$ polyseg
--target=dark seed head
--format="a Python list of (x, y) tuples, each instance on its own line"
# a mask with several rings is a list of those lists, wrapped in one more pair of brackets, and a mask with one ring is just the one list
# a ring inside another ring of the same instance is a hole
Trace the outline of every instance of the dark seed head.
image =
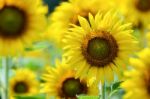
[(78, 79), (72, 78), (68, 78), (70, 79), (66, 79), (63, 83), (62, 88), (62, 92), (64, 97), (70, 97), (75, 98), (77, 94), (78, 95), (81, 94), (85, 94), (87, 90), (87, 88), (85, 84), (83, 83)]
[(82, 46), (81, 50), (82, 48), (82, 53), (88, 63), (92, 66), (104, 67), (105, 66), (111, 63), (113, 63), (114, 60), (117, 56), (118, 50), (118, 46), (116, 41), (113, 36), (112, 36), (107, 32), (101, 31), (103, 32), (97, 32), (89, 34), (86, 36), (84, 41), (83, 42)]
[(26, 16), (24, 12), (25, 11), (23, 11), (16, 7), (12, 6), (6, 6), (0, 10), (0, 37), (9, 38), (16, 38), (21, 36), (22, 35), (26, 25)]
[(107, 41), (107, 40), (99, 38), (93, 38), (95, 39), (91, 39), (89, 42), (87, 52), (88, 52), (90, 56), (94, 57), (96, 59), (104, 59), (109, 56), (110, 50), (109, 52), (110, 48), (109, 50), (110, 47), (108, 42)]
[(24, 83), (26, 82), (17, 82), (14, 87), (14, 92), (20, 94), (28, 92), (28, 88), (27, 84)]
[(146, 12), (150, 11), (150, 0), (136, 0), (136, 3), (135, 4), (137, 9), (142, 12)]

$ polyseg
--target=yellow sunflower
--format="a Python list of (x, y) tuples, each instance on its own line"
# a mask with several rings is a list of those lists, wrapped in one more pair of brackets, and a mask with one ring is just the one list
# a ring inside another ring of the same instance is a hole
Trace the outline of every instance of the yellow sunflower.
[(139, 53), (138, 58), (131, 58), (130, 61), (131, 65), (135, 68), (133, 69), (125, 72), (125, 77), (126, 75), (127, 80), (121, 84), (121, 87), (125, 89), (126, 93), (124, 96), (124, 99), (150, 99), (150, 60), (149, 62), (150, 56), (150, 49), (147, 48), (145, 49)]
[(150, 22), (150, 18), (149, 20), (150, 14), (150, 0), (121, 0), (123, 1), (117, 0), (113, 0), (117, 5), (122, 13), (124, 14), (126, 18), (129, 22), (133, 22), (134, 23), (134, 27), (141, 29), (144, 29), (142, 28), (147, 27)]
[(49, 28), (48, 30), (48, 34), (50, 34), (54, 36), (50, 36), (57, 44), (61, 45), (63, 43), (61, 42), (64, 34), (68, 29), (71, 26), (68, 24), (73, 23), (79, 25), (78, 19), (78, 15), (85, 17), (85, 18), (89, 16), (88, 15), (89, 12), (93, 14), (94, 16), (99, 10), (104, 11), (113, 6), (110, 0), (104, 0), (106, 1), (102, 0), (68, 0), (68, 2), (62, 2), (55, 10), (49, 18), (50, 22), (52, 22), (52, 23)]
[(77, 95), (85, 94), (86, 95), (98, 95), (98, 86), (96, 84), (92, 84), (89, 86), (88, 87), (86, 78), (81, 79), (77, 78), (75, 78), (75, 74), (76, 72), (74, 70), (70, 69), (68, 65), (64, 63), (57, 62), (56, 64), (56, 68), (50, 68), (50, 67), (46, 69), (46, 71), (43, 75), (43, 79), (45, 82), (43, 86), (44, 86), (42, 90), (41, 91), (45, 93), (47, 93), (48, 97), (53, 96), (57, 99), (77, 99)]
[(24, 95), (32, 95), (37, 94), (39, 89), (38, 90), (39, 86), (39, 83), (36, 79), (36, 75), (31, 71), (27, 69), (18, 69), (17, 71), (16, 69), (15, 76), (10, 79), (10, 94), (11, 96)]
[(38, 39), (39, 39), (39, 32), (41, 32), (43, 31), (46, 24), (45, 17), (45, 15), (47, 11), (47, 7), (42, 4), (42, 0), (0, 0), (0, 55), (15, 55), (23, 51), (25, 45), (30, 44), (34, 41)]
[(89, 21), (82, 17), (79, 17), (80, 26), (73, 25), (74, 27), (70, 29), (69, 30), (65, 35), (65, 38), (63, 39), (64, 45), (63, 47), (64, 53), (63, 57), (65, 58), (68, 64), (72, 64), (70, 65), (77, 70), (76, 78), (77, 77), (81, 77), (85, 75), (86, 75), (90, 78), (92, 77), (96, 77), (98, 81), (100, 80), (104, 81), (104, 77), (108, 80), (112, 80), (113, 78), (113, 74), (116, 73), (120, 72), (120, 70), (124, 70), (126, 68), (125, 64), (126, 64), (125, 60), (128, 60), (129, 55), (134, 51), (135, 51), (137, 45), (137, 41), (135, 41), (135, 38), (130, 34), (134, 31), (129, 28), (131, 28), (131, 24), (130, 23), (124, 24), (123, 23), (117, 15), (118, 15), (115, 11), (110, 11), (105, 14), (101, 13), (97, 13), (95, 17), (93, 17), (90, 13), (89, 16)]

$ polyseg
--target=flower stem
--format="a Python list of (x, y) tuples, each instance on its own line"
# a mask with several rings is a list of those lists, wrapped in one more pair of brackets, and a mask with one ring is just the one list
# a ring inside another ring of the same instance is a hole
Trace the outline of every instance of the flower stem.
[(1, 91), (2, 92), (1, 97), (2, 95), (2, 99), (9, 99), (9, 91), (8, 93), (9, 84), (8, 79), (9, 81), (9, 61), (8, 57), (3, 57), (2, 60), (2, 79), (1, 83), (3, 84), (1, 84), (3, 87)]
[(106, 84), (105, 80), (103, 85), (102, 92), (102, 99), (106, 99)]

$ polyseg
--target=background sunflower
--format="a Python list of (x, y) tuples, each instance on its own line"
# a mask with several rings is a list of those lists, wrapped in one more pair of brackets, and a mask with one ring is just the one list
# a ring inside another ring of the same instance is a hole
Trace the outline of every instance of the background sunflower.
[(37, 81), (36, 74), (30, 70), (26, 69), (19, 69), (15, 71), (15, 75), (10, 79), (10, 96), (26, 95), (33, 95), (38, 93), (39, 91), (39, 82)]
[[(114, 3), (119, 6), (118, 8), (124, 15), (127, 21), (132, 22), (135, 28), (137, 28), (141, 30), (145, 29), (145, 27), (147, 27), (149, 25), (150, 21), (149, 19), (150, 15), (150, 0), (123, 0), (125, 1), (113, 0), (115, 1)], [(128, 9), (129, 7), (130, 9), (130, 10)]]
[[(149, 75), (150, 69), (150, 63), (148, 59), (149, 59), (150, 55), (150, 49), (144, 49), (144, 50), (140, 52), (138, 56), (140, 57), (138, 58), (134, 58), (130, 59), (130, 61), (131, 65), (135, 68), (129, 71), (125, 72), (125, 74), (127, 78), (127, 80), (120, 85), (125, 89), (126, 93), (124, 96), (124, 99), (141, 99), (141, 96), (144, 99), (149, 99), (150, 97), (150, 73)], [(136, 81), (136, 85), (135, 83)]]
[(0, 11), (0, 46), (1, 44), (0, 51), (0, 55), (17, 55), (21, 53), (24, 49), (26, 47), (30, 45), (35, 41), (41, 38), (38, 37), (40, 37), (39, 32), (42, 32), (44, 28), (46, 25), (46, 20), (45, 15), (47, 12), (47, 7), (43, 5), (41, 0), (34, 0), (36, 1), (26, 0), (27, 1), (21, 0), (18, 1), (14, 0), (1, 0), (0, 3), (1, 4)]
[(82, 79), (78, 78), (75, 77), (75, 73), (76, 73), (73, 69), (69, 69), (71, 68), (66, 64), (58, 62), (56, 64), (56, 68), (46, 68), (46, 70), (42, 77), (45, 82), (43, 86), (42, 92), (47, 93), (48, 96), (53, 96), (57, 99), (63, 99), (61, 98), (69, 99), (67, 98), (75, 99), (78, 97), (75, 95), (98, 95), (98, 86), (94, 85), (94, 84), (91, 86), (86, 85), (88, 84), (88, 83), (86, 79), (87, 78)]
[(94, 16), (100, 9), (100, 11), (104, 11), (108, 9), (113, 6), (111, 3), (112, 2), (109, 2), (101, 0), (81, 0), (83, 1), (79, 0), (68, 0), (68, 2), (64, 2), (60, 3), (60, 5), (56, 7), (54, 12), (49, 16), (49, 20), (51, 23), (51, 24), (48, 30), (48, 35), (54, 35), (49, 37), (51, 38), (51, 39), (59, 45), (61, 46), (62, 42), (62, 39), (64, 34), (68, 29), (69, 28), (71, 23), (74, 24), (79, 25), (78, 19), (78, 15), (82, 16), (86, 18), (87, 18), (89, 13), (93, 14)]

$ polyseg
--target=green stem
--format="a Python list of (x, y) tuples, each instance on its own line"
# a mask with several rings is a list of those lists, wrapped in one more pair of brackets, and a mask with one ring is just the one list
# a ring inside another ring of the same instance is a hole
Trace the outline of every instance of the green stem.
[(106, 99), (106, 84), (105, 80), (103, 85), (102, 92), (102, 99)]
[(7, 57), (3, 57), (2, 60), (2, 85), (3, 87), (1, 91), (2, 91), (2, 92), (1, 96), (2, 94), (2, 99), (9, 99), (9, 91), (8, 93), (9, 84), (8, 79), (9, 81), (9, 62)]

